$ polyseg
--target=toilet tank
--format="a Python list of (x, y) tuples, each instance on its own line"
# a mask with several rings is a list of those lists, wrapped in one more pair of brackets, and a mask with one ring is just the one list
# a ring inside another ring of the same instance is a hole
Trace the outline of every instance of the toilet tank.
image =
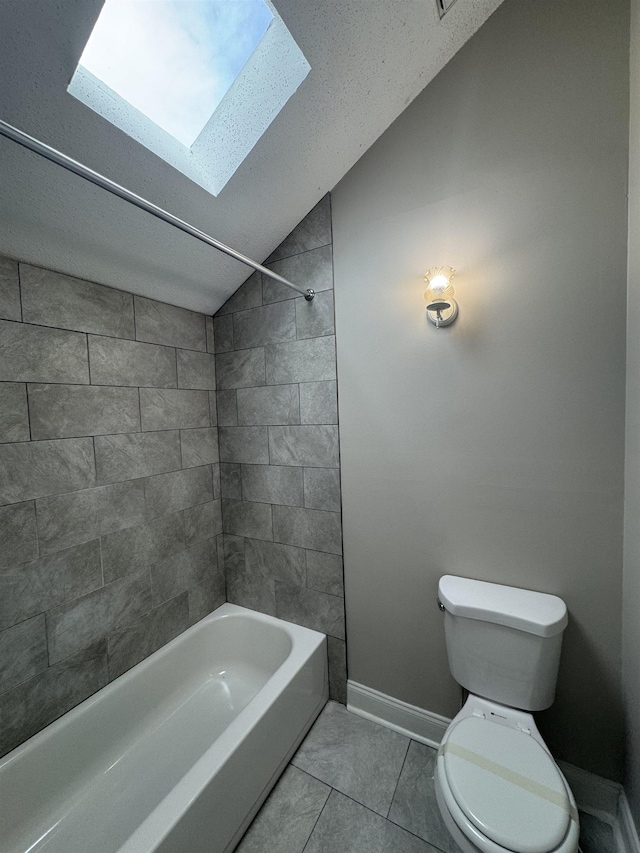
[(446, 575), (440, 579), (438, 591), (440, 604), (445, 613), (445, 633), (449, 667), (455, 680), (472, 693), (511, 707), (529, 711), (543, 710), (553, 704), (564, 628), (568, 621), (566, 604), (557, 596), (486, 582)]

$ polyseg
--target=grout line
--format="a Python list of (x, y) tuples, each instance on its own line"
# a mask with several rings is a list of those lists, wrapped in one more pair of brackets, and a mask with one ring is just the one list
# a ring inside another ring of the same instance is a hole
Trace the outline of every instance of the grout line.
[(135, 304), (136, 300), (135, 294), (132, 294), (132, 304), (133, 324), (133, 328), (134, 340), (136, 341), (138, 340), (137, 335), (137, 327), (136, 308)]
[(406, 763), (411, 742), (410, 738), (406, 748), (402, 766), (398, 775), (387, 813), (386, 818), (388, 821), (389, 816), (398, 787), (400, 779)]
[(20, 322), (23, 322), (23, 305), (22, 294), (21, 271), (21, 262), (17, 261), (18, 292), (19, 293), (20, 313)]
[(27, 413), (29, 433), (29, 442), (33, 441), (32, 429), (31, 422), (30, 403), (29, 398), (29, 391), (28, 387), (29, 383), (25, 382), (19, 384), (24, 384), (25, 395), (27, 407)]
[(96, 436), (91, 436), (92, 444), (93, 448), (94, 462), (94, 486), (98, 486), (98, 474), (97, 457), (95, 440)]
[(89, 334), (85, 333), (85, 341), (87, 357), (87, 363), (89, 382), (87, 383), (91, 386), (92, 385), (91, 376), (91, 365), (89, 348), (88, 339), (88, 335)]
[[(325, 248), (332, 245), (332, 239), (328, 243), (324, 243), (320, 245), (305, 249), (304, 250), (280, 257), (268, 263), (266, 261), (263, 265), (269, 268), (282, 261), (288, 259), (312, 252), (318, 249)], [(274, 286), (280, 283), (274, 280)], [(289, 297), (293, 299), (297, 297)]]
[[(330, 786), (326, 786), (329, 788), (329, 792), (325, 801), (316, 819), (303, 848), (302, 853), (305, 851), (313, 834), (320, 819), (328, 803), (331, 796), (332, 791), (335, 790)], [(301, 772), (306, 772), (305, 770)], [(310, 773), (306, 775), (311, 775)]]

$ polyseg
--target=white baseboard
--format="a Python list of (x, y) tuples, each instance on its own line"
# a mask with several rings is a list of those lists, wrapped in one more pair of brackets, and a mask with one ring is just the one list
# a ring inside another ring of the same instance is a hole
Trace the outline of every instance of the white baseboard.
[(434, 748), (438, 747), (446, 729), (450, 723), (450, 719), (414, 706), (353, 681), (349, 680), (347, 684), (347, 707), (350, 711)]
[(640, 840), (630, 809), (625, 792), (622, 790), (619, 798), (617, 828), (619, 835), (619, 839), (620, 849), (626, 853), (640, 853)]
[[(414, 706), (353, 681), (349, 680), (347, 684), (347, 707), (350, 711), (434, 748), (438, 747), (445, 731), (451, 721), (450, 719)], [(617, 833), (620, 837), (624, 853), (640, 853), (638, 836), (624, 792), (619, 784), (567, 763), (559, 761), (560, 766), (572, 790), (579, 808), (601, 817), (617, 827)]]

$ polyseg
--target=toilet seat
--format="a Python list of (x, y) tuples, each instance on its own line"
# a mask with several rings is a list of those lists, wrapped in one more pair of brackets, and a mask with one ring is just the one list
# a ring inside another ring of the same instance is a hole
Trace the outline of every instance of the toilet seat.
[(446, 732), (438, 754), (436, 775), (441, 797), (455, 825), (476, 849), (492, 853), (515, 850), (519, 853), (568, 853), (577, 849), (578, 823), (575, 805), (562, 775), (535, 728), (533, 732), (528, 728), (496, 722), (467, 713), (455, 719)]

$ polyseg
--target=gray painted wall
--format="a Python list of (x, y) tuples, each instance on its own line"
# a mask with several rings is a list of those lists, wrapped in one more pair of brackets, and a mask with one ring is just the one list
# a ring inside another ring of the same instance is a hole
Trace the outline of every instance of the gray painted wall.
[(627, 408), (626, 431), (625, 500), (623, 603), (623, 680), (627, 729), (625, 783), (625, 790), (637, 827), (640, 827), (640, 623), (638, 616), (640, 612), (640, 246), (637, 238), (640, 228), (640, 2), (631, 0), (630, 130), (629, 145), (629, 209), (627, 335)]
[[(460, 693), (447, 668), (442, 620), (435, 603), (438, 577), (450, 573), (555, 593), (565, 598), (570, 611), (555, 705), (537, 718), (555, 756), (610, 778), (621, 779), (623, 731), (620, 676), (624, 390), (624, 341), (628, 86), (628, 9), (626, 3), (603, 4), (594, 0), (507, 0), (338, 185), (332, 194), (349, 678), (407, 702), (451, 717), (459, 707)], [(456, 267), (460, 317), (452, 328), (437, 331), (425, 319), (422, 275), (429, 266), (443, 264)]]
[(216, 538), (221, 532), (212, 319), (199, 314), (0, 257), (0, 718), (0, 755), (8, 751), (199, 620), (225, 600), (224, 575), (218, 567)]
[(265, 262), (281, 275), (317, 291), (312, 303), (257, 272), (251, 276), (213, 318), (215, 330), (225, 567), (228, 600), (326, 633), (329, 639), (330, 696), (344, 702), (346, 690), (344, 606), (332, 261), (330, 198), (326, 195)]

